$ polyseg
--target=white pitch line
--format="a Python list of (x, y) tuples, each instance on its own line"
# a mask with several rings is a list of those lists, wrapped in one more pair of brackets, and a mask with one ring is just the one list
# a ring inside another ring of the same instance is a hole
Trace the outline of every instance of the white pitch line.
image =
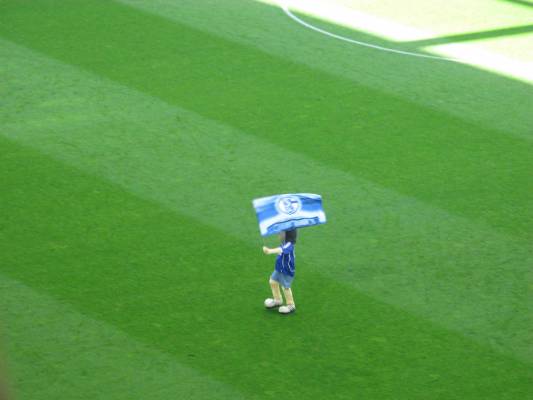
[(457, 59), (423, 54), (388, 48), (359, 41), (335, 34), (312, 25), (304, 21), (295, 15), (290, 11), (289, 7), (285, 1), (281, 1), (280, 6), (287, 16), (288, 16), (296, 22), (307, 28), (333, 38), (365, 47), (376, 49), (382, 51), (415, 57), (433, 59), (437, 60), (461, 63), (465, 63), (464, 61)]

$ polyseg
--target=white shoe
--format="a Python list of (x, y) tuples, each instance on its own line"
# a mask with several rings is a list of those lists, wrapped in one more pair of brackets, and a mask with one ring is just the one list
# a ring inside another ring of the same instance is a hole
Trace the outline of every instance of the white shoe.
[(271, 298), (267, 298), (264, 302), (265, 307), (269, 309), (270, 309), (281, 306), (282, 305), (282, 301), (280, 300), (276, 300)]
[(295, 309), (295, 305), (291, 304), (290, 304), (286, 306), (281, 306), (279, 309), (279, 313), (284, 314), (289, 314), (294, 312), (296, 308)]

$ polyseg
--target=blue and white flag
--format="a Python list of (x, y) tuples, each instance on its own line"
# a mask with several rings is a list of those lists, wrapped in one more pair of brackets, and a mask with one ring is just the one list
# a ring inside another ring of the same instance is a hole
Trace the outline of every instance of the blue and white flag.
[(266, 236), (293, 229), (326, 223), (326, 217), (322, 207), (322, 199), (320, 195), (304, 193), (298, 194), (284, 194), (260, 198), (253, 200), (253, 205), (255, 209), (259, 224), (260, 231), (262, 236)]

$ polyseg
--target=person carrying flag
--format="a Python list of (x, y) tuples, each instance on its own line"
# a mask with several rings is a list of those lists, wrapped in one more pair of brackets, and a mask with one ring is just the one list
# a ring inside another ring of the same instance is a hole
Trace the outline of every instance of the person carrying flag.
[[(271, 275), (269, 282), (272, 292), (274, 298), (267, 298), (264, 302), (266, 309), (273, 309), (279, 306), (279, 313), (284, 314), (288, 314), (293, 313), (296, 309), (291, 288), (291, 285), (295, 275), (295, 254), (294, 249), (297, 237), (297, 229), (285, 231), (279, 233), (281, 245), (275, 248), (269, 248), (263, 245), (263, 252), (268, 255), (275, 254), (277, 255), (274, 272)], [(282, 286), (286, 301), (286, 305), (282, 305), (283, 301), (280, 289), (280, 285)]]
[[(256, 213), (261, 237), (279, 234), (281, 243), (279, 247), (273, 248), (263, 247), (264, 254), (277, 254), (274, 272), (271, 275), (269, 282), (272, 290), (273, 298), (267, 298), (264, 302), (264, 306), (268, 309), (273, 309), (278, 307), (281, 314), (292, 314), (296, 309), (291, 288), (295, 273), (295, 255), (294, 251), (297, 235), (297, 229), (318, 225), (326, 223), (326, 217), (322, 204), (322, 198), (319, 194), (307, 193), (294, 193), (292, 194), (282, 194), (258, 198), (254, 199), (252, 203)], [(280, 285), (283, 289), (286, 304), (284, 306)]]

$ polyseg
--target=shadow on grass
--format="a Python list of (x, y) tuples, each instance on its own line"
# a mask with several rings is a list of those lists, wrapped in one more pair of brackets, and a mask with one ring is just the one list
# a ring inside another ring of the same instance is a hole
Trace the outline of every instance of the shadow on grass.
[(436, 45), (451, 43), (455, 43), (494, 38), (505, 37), (533, 32), (533, 25), (523, 25), (525, 26), (520, 26), (475, 32), (461, 34), (457, 34), (445, 36), (422, 40), (407, 42), (401, 42), (420, 48)]
[(533, 4), (531, 1), (525, 0), (499, 0), (502, 1), (527, 7), (532, 8), (533, 8)]

